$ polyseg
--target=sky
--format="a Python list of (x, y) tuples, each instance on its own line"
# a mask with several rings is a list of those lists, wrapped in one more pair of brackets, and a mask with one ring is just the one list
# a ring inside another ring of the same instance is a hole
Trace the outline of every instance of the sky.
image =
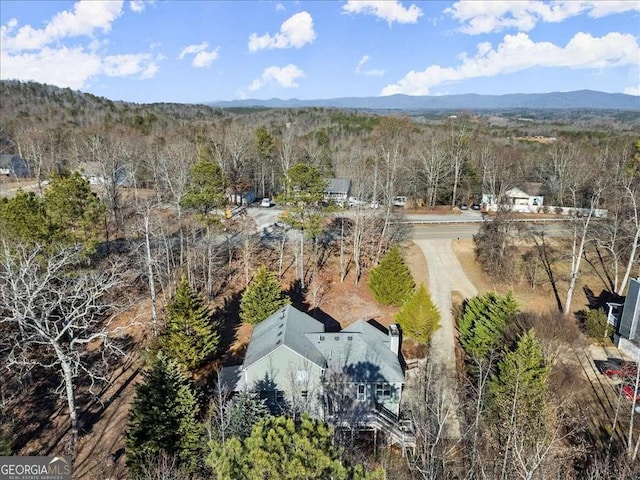
[(383, 1), (352, 0), (346, 1), (190, 1), (132, 0), (30, 1), (0, 0), (0, 79), (30, 80), (78, 90), (109, 98), (141, 103), (162, 102), (196, 103), (249, 98), (314, 99), (375, 96), (396, 94), (419, 95), (538, 93), (587, 89), (640, 95), (640, 0), (568, 1)]

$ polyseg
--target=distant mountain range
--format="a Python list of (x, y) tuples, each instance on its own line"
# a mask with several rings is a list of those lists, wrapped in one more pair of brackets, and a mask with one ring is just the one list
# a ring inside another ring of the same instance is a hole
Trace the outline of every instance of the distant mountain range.
[(512, 109), (522, 108), (531, 109), (609, 109), (640, 110), (640, 97), (619, 93), (610, 93), (588, 90), (579, 91), (526, 94), (487, 95), (468, 94), (435, 96), (422, 96), (396, 95), (376, 97), (348, 97), (329, 99), (303, 100), (295, 99), (270, 99), (266, 100), (252, 99), (212, 102), (208, 105), (222, 108), (247, 107), (286, 108), (315, 107), (325, 107), (382, 110), (423, 110), (427, 109), (442, 110), (461, 110)]

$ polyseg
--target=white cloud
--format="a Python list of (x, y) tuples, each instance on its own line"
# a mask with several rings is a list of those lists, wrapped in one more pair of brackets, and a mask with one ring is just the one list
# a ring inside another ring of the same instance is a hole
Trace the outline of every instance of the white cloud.
[(102, 72), (108, 76), (117, 77), (123, 76), (140, 75), (141, 78), (151, 78), (156, 74), (159, 68), (155, 62), (151, 54), (131, 54), (113, 55), (105, 57), (102, 63)]
[(626, 88), (625, 88), (623, 93), (636, 96), (640, 96), (640, 84), (636, 85), (638, 86), (630, 86)]
[(360, 70), (363, 65), (370, 59), (369, 55), (364, 55), (360, 60), (357, 65), (355, 71), (358, 75), (360, 72)]
[[(99, 53), (109, 45), (108, 39), (96, 37), (97, 33), (111, 31), (112, 23), (123, 13), (123, 1), (79, 1), (74, 4), (73, 9), (60, 12), (54, 15), (43, 28), (37, 29), (27, 25), (18, 28), (18, 20), (12, 19), (0, 28), (0, 78), (26, 80), (30, 80), (78, 89), (85, 88), (90, 80), (98, 75), (115, 76), (138, 76), (138, 78), (151, 78), (158, 72), (161, 55), (154, 56), (149, 53), (132, 53), (104, 56)], [(64, 39), (87, 36), (83, 45), (79, 44), (72, 46), (64, 45)]]
[(548, 42), (533, 42), (525, 32), (514, 35), (506, 35), (503, 40), (495, 49), (488, 42), (478, 43), (476, 55), (469, 57), (465, 52), (459, 56), (461, 63), (454, 67), (444, 67), (434, 64), (422, 71), (412, 71), (396, 83), (388, 85), (382, 90), (381, 95), (388, 95), (400, 93), (412, 95), (427, 95), (432, 87), (471, 78), (487, 77), (520, 71), (533, 67), (561, 67), (578, 69), (583, 68), (603, 68), (636, 65), (640, 56), (640, 47), (633, 35), (614, 32), (598, 38), (587, 33), (579, 32), (564, 47)]
[(265, 69), (260, 77), (260, 78), (254, 80), (248, 88), (251, 91), (255, 91), (260, 89), (267, 84), (273, 82), (284, 88), (294, 88), (299, 86), (295, 81), (296, 79), (305, 77), (304, 72), (295, 65), (291, 64), (284, 67), (271, 66)]
[(49, 44), (65, 38), (90, 35), (97, 29), (107, 32), (111, 29), (111, 25), (122, 13), (123, 1), (79, 1), (74, 6), (73, 11), (63, 11), (55, 15), (43, 29), (35, 29), (29, 25), (22, 26), (12, 35), (13, 31), (17, 25), (17, 21), (13, 19), (5, 26), (0, 27), (0, 41), (3, 51), (37, 50)]
[(219, 46), (213, 50), (207, 50), (210, 45), (206, 42), (199, 44), (193, 44), (186, 47), (182, 50), (177, 59), (182, 59), (187, 55), (194, 55), (192, 62), (192, 66), (202, 68), (210, 67), (214, 61), (218, 58)]
[(275, 7), (276, 11), (284, 11), (286, 10), (285, 6), (281, 3), (277, 3)]
[(136, 13), (142, 13), (147, 5), (151, 5), (155, 3), (155, 0), (131, 0), (129, 3), (130, 10)]
[(611, 0), (607, 1), (588, 1), (570, 0), (547, 2), (536, 0), (509, 1), (505, 0), (477, 0), (473, 1), (459, 1), (443, 11), (462, 24), (460, 31), (471, 35), (496, 32), (506, 29), (515, 29), (519, 31), (531, 31), (538, 22), (557, 23), (578, 15), (585, 14), (593, 18), (632, 11), (640, 11), (640, 2)]
[(357, 65), (355, 71), (356, 74), (362, 74), (368, 76), (382, 76), (386, 73), (384, 70), (378, 69), (362, 70), (362, 67), (369, 61), (370, 57), (369, 55), (364, 55), (360, 60)]
[(136, 54), (114, 55), (108, 56), (103, 59), (97, 54), (92, 52), (87, 52), (81, 47), (69, 48), (65, 47), (55, 48), (45, 47), (37, 52), (31, 52), (15, 55), (4, 52), (0, 53), (0, 77), (4, 79), (14, 79), (29, 80), (77, 89), (83, 89), (92, 78), (99, 75), (116, 76), (130, 76), (137, 75), (141, 78), (152, 78), (160, 68), (151, 54)]
[(258, 36), (256, 32), (250, 35), (248, 45), (250, 52), (255, 52), (263, 49), (286, 48), (300, 48), (306, 44), (311, 43), (315, 40), (316, 36), (313, 26), (313, 20), (309, 12), (303, 11), (292, 16), (283, 22), (278, 33), (272, 36), (268, 33), (262, 36)]
[(358, 14), (371, 15), (384, 20), (390, 25), (394, 22), (405, 24), (410, 23), (417, 23), (419, 17), (423, 15), (422, 10), (414, 4), (406, 9), (399, 0), (348, 0), (342, 7), (343, 13), (350, 14)]

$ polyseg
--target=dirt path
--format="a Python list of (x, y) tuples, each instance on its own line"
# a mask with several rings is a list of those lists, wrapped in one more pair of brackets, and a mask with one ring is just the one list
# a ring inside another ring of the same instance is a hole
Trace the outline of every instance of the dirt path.
[[(452, 313), (452, 291), (458, 291), (465, 297), (471, 297), (477, 294), (477, 290), (467, 277), (452, 248), (452, 241), (448, 239), (431, 239), (429, 240), (415, 240), (416, 245), (420, 247), (428, 263), (429, 288), (433, 301), (439, 308), (441, 315), (441, 327), (434, 335), (431, 342), (431, 354), (433, 360), (443, 373), (441, 380), (446, 403), (453, 406), (455, 412), (459, 403), (455, 389), (457, 382), (455, 354), (455, 334)], [(457, 439), (461, 437), (460, 425), (456, 416), (454, 415), (450, 424), (448, 434), (450, 438)]]

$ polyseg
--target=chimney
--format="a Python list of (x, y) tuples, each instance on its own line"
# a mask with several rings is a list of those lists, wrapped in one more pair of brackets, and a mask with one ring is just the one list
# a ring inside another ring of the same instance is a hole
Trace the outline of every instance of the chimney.
[(400, 350), (400, 344), (401, 340), (398, 325), (393, 324), (388, 327), (389, 332), (390, 350), (396, 355), (398, 355)]

